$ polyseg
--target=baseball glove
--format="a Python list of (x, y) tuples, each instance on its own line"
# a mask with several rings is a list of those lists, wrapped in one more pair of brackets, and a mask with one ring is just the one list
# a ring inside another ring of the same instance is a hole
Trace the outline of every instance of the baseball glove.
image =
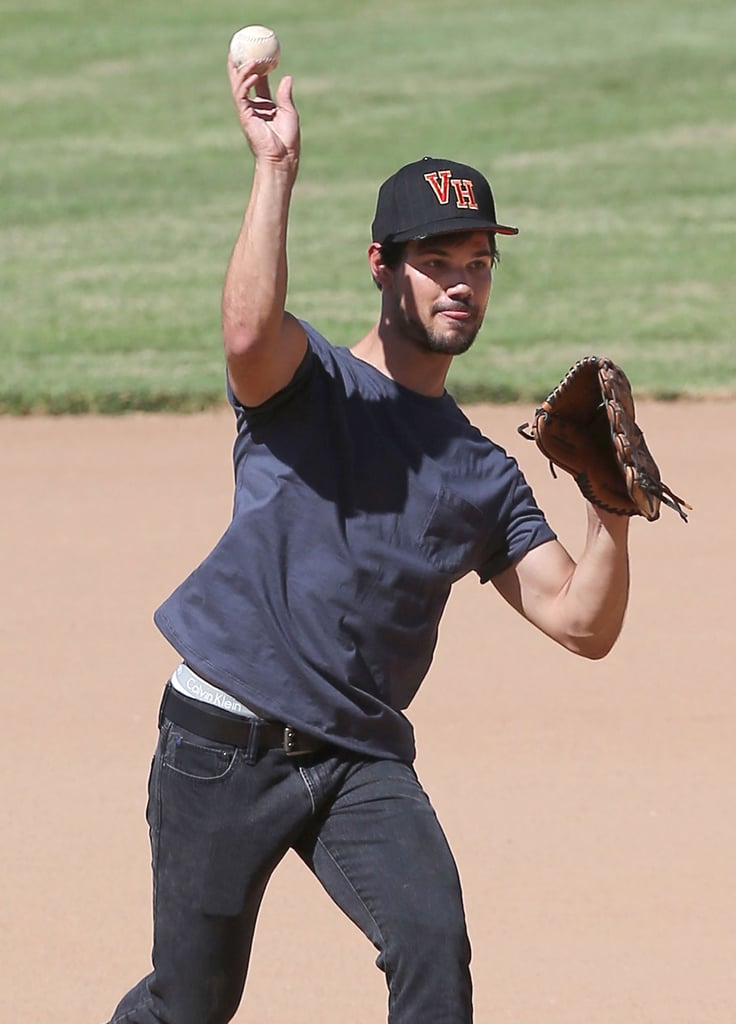
[(518, 428), (520, 435), (534, 441), (548, 459), (554, 477), (556, 465), (572, 475), (586, 499), (600, 508), (625, 516), (641, 515), (652, 522), (659, 518), (661, 502), (673, 509), (687, 522), (684, 509), (691, 509), (690, 505), (676, 495), (662, 482), (658, 467), (645, 442), (643, 433), (635, 422), (635, 409), (630, 383), (622, 369), (605, 357), (587, 356), (575, 363), (560, 383), (536, 410), (531, 424), (525, 423)]

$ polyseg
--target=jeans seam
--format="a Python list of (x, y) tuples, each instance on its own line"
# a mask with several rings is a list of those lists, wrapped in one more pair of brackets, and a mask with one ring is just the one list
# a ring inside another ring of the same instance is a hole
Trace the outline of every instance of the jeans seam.
[(307, 789), (313, 814), (316, 813), (316, 804), (314, 787), (304, 767), (300, 767), (299, 772), (304, 784)]
[(163, 763), (163, 767), (168, 771), (179, 777), (189, 781), (195, 784), (216, 784), (228, 778), (233, 772), (236, 766), (237, 756), (237, 750), (233, 756), (225, 771), (218, 775), (204, 776), (194, 775), (179, 768), (165, 761)]
[(126, 1011), (121, 1015), (113, 1017), (109, 1024), (121, 1024), (146, 1007), (153, 1007), (154, 1003), (153, 998), (149, 996), (150, 997), (140, 1004)]
[(386, 958), (386, 946), (383, 932), (378, 921), (360, 893), (356, 888), (352, 881), (336, 857), (323, 841), (322, 837), (317, 837), (317, 843), (339, 872), (363, 908), (375, 927), (377, 935), (381, 943), (381, 951), (383, 955), (386, 966), (385, 974), (388, 979), (392, 976)]
[(158, 899), (159, 893), (157, 884), (164, 810), (163, 805), (163, 794), (162, 779), (166, 744), (171, 728), (169, 723), (165, 723), (162, 728), (162, 734), (160, 748), (160, 758), (155, 780), (155, 793), (150, 794), (156, 805), (155, 828), (151, 830), (152, 850), (152, 903), (154, 938), (158, 911)]

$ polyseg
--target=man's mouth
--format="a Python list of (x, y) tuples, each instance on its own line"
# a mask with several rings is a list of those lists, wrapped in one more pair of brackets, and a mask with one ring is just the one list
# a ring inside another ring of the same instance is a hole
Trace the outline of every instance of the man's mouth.
[(454, 322), (464, 322), (470, 319), (473, 314), (472, 309), (466, 306), (456, 305), (446, 307), (442, 307), (437, 310), (437, 313)]

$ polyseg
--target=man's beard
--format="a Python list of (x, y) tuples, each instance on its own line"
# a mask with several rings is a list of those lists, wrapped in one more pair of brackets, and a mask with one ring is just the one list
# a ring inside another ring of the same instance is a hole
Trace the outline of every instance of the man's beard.
[[(398, 308), (399, 326), (403, 334), (420, 349), (426, 352), (455, 356), (467, 352), (475, 341), (483, 322), (481, 318), (460, 329), (453, 330), (449, 327), (442, 330), (437, 326), (434, 316), (429, 326), (422, 323), (416, 318), (407, 313), (403, 308)], [(441, 310), (432, 310), (433, 315)]]

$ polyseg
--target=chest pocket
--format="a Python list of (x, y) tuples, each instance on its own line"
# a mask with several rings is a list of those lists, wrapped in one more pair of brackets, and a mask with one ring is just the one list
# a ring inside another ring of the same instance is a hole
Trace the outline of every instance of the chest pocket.
[(436, 495), (419, 539), (419, 547), (436, 568), (459, 577), (472, 569), (475, 564), (475, 557), (481, 549), (487, 533), (487, 524), (482, 513), (477, 507), (460, 496), (442, 487)]

